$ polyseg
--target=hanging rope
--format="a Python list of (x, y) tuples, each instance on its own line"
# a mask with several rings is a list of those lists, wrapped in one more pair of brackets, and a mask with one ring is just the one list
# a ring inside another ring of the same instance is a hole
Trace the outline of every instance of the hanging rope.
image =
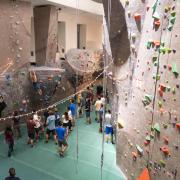
[[(161, 55), (160, 51), (158, 51), (157, 66), (155, 81), (155, 84), (153, 98), (152, 111), (151, 124), (150, 122), (151, 126), (151, 128), (154, 122), (154, 111), (155, 109), (156, 95), (158, 83), (158, 80), (157, 75), (159, 74), (160, 62), (160, 55)], [(162, 18), (162, 22), (160, 36), (160, 42), (161, 44), (163, 32), (164, 18)], [(150, 153), (148, 155), (147, 166), (147, 168), (150, 160)], [(150, 147), (149, 145), (149, 149), (150, 151)], [(154, 148), (154, 143), (153, 146)]]
[[(77, 121), (75, 122), (76, 126), (76, 172), (78, 175), (78, 163), (79, 153), (79, 149), (78, 136), (79, 138), (78, 131), (78, 125)], [(79, 0), (76, 0), (76, 24), (78, 24), (79, 16)], [(75, 90), (77, 93), (78, 83), (79, 85), (78, 80), (78, 71), (76, 71), (76, 86)], [(78, 92), (76, 95), (76, 101), (77, 103), (77, 98)]]
[[(103, 47), (104, 53), (103, 52), (104, 56), (104, 63), (103, 80), (103, 96), (105, 99), (105, 103), (103, 108), (104, 108), (103, 114), (102, 125), (102, 145), (101, 162), (101, 180), (103, 180), (103, 173), (104, 157), (104, 143), (105, 135), (104, 128), (105, 116), (105, 112), (107, 100), (106, 98), (107, 92), (107, 71), (106, 67), (108, 63), (108, 55), (106, 49), (106, 43), (105, 43)], [(108, 0), (108, 24), (107, 22), (108, 26), (108, 31), (110, 35), (110, 26), (111, 10), (111, 0)], [(104, 36), (104, 42), (107, 42), (105, 39), (106, 37)], [(113, 63), (113, 61), (110, 62)], [(104, 33), (105, 35), (105, 32)]]

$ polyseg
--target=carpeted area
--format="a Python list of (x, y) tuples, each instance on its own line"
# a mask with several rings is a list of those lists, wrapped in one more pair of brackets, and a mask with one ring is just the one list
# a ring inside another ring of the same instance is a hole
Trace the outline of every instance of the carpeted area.
[[(26, 143), (27, 136), (25, 127), (23, 127), (23, 136), (24, 137), (17, 141), (16, 140), (15, 151), (11, 158), (7, 158), (7, 146), (3, 142), (3, 135), (0, 136), (0, 180), (7, 176), (7, 174), (9, 167), (14, 167), (16, 170), (18, 176), (23, 180), (93, 180), (101, 180), (101, 167), (102, 139), (102, 135), (98, 133), (98, 126), (99, 124), (94, 121), (91, 125), (86, 125), (84, 118), (77, 119), (78, 131), (78, 162), (77, 159), (77, 132), (75, 127), (68, 140), (69, 146), (68, 150), (64, 158), (60, 158), (57, 152), (57, 148), (58, 146), (54, 144), (53, 140), (50, 140), (48, 144), (45, 144), (43, 139), (33, 148), (30, 148)], [(121, 172), (116, 165), (116, 155), (115, 146), (110, 143), (109, 144), (105, 143), (104, 150), (103, 180), (123, 180), (124, 178)]]

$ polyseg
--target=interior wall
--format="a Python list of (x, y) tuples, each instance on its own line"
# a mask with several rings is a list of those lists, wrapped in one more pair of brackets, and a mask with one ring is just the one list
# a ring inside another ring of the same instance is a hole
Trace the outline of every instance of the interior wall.
[(59, 15), (58, 20), (60, 21), (64, 21), (66, 24), (66, 51), (73, 48), (77, 48), (77, 24), (82, 24), (86, 25), (86, 49), (102, 49), (102, 25), (103, 21), (102, 16), (98, 16), (85, 13), (79, 13), (78, 17), (77, 15), (76, 17), (76, 11), (74, 10), (68, 10), (67, 8), (60, 11), (59, 10)]
[(58, 22), (58, 46), (60, 49), (59, 50), (63, 48), (65, 49), (66, 45), (66, 22), (62, 21), (60, 22)]

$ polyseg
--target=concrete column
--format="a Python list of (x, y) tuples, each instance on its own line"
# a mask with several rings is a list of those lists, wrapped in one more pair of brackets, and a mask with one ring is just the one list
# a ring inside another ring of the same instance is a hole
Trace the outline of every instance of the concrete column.
[(57, 47), (57, 12), (55, 7), (50, 5), (45, 5), (47, 6), (40, 6), (34, 7), (34, 21), (35, 41), (35, 49), (36, 61), (37, 65), (41, 66), (47, 64), (48, 64), (54, 60), (55, 60), (56, 51)]

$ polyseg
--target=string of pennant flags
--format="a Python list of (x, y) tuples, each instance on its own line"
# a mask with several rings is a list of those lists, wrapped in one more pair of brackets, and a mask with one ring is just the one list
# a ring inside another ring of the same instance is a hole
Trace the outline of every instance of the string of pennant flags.
[[(34, 112), (31, 112), (23, 114), (16, 116), (17, 117), (23, 117), (31, 115), (35, 113), (38, 113), (43, 112), (47, 110), (57, 106), (57, 105), (62, 104), (67, 101), (74, 97), (75, 96), (80, 93), (88, 87), (95, 83), (98, 79), (109, 67), (113, 62), (112, 60), (104, 69), (99, 75), (97, 75), (95, 79), (89, 83), (90, 84), (85, 85), (85, 87), (73, 94), (72, 94), (69, 96), (59, 101), (58, 101), (51, 105), (45, 108), (40, 109)], [(8, 119), (11, 119), (15, 116), (7, 116), (9, 117), (0, 118), (0, 121), (4, 121)]]

